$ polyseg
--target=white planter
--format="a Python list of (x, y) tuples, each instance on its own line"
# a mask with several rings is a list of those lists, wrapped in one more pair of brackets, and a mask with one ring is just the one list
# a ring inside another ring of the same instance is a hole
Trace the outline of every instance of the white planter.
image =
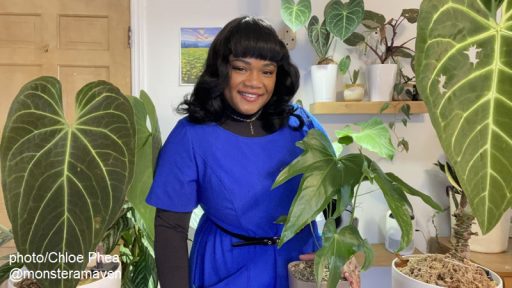
[[(111, 277), (103, 278), (93, 282), (86, 284), (77, 286), (83, 288), (119, 288), (121, 287), (122, 279), (122, 271), (121, 262), (115, 272), (113, 272), (113, 276), (115, 275), (116, 277)], [(7, 288), (16, 288), (15, 284), (22, 280), (17, 281), (13, 281), (10, 277), (7, 282)], [(20, 270), (29, 272), (28, 271), (26, 267), (24, 267)]]
[[(401, 272), (395, 267), (395, 262), (399, 259), (394, 259), (392, 263), (392, 288), (443, 288), (440, 286), (425, 283), (417, 280), (405, 275)], [(501, 278), (494, 272), (486, 268), (490, 273), (492, 278), (498, 285), (495, 287), (499, 288), (503, 288), (503, 282)], [(404, 256), (407, 257), (415, 257), (413, 256)]]
[(311, 68), (311, 74), (314, 99), (315, 102), (332, 102), (336, 101), (336, 92), (337, 68), (337, 64), (329, 64), (327, 65), (313, 65)]
[[(508, 246), (509, 235), (510, 227), (510, 221), (512, 214), (512, 209), (509, 209), (502, 217), (496, 226), (488, 233), (483, 235), (481, 230), (476, 220), (472, 223), (471, 231), (477, 233), (478, 235), (471, 236), (469, 243), (469, 247), (471, 251), (485, 253), (500, 253), (507, 250)], [(451, 235), (453, 235), (453, 227), (455, 223), (455, 218), (453, 215), (455, 211), (455, 206), (452, 198), (450, 195), (450, 211), (452, 227), (451, 228)], [(489, 245), (490, 242), (493, 245)]]
[(373, 64), (367, 66), (367, 85), (371, 101), (392, 101), (393, 91), (394, 86), (396, 77), (397, 69), (397, 64)]

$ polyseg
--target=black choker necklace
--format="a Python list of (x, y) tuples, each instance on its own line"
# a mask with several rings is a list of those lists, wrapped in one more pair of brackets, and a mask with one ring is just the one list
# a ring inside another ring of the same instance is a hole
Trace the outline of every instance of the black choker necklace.
[(254, 135), (254, 132), (253, 123), (260, 115), (262, 111), (263, 110), (259, 110), (259, 111), (249, 118), (243, 118), (235, 115), (229, 112), (228, 112), (231, 117), (239, 121), (249, 123), (251, 132), (251, 135)]

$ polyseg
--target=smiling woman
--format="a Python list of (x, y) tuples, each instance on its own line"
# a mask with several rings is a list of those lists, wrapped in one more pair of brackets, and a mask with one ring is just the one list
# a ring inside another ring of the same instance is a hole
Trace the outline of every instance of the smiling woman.
[[(304, 229), (279, 250), (276, 245), (284, 225), (275, 223), (276, 218), (287, 213), (299, 184), (298, 178), (272, 190), (272, 185), (280, 171), (302, 152), (294, 143), (303, 139), (310, 128), (321, 128), (316, 120), (301, 108), (290, 103), (299, 86), (299, 70), (291, 63), (287, 48), (279, 39), (274, 29), (265, 21), (251, 17), (241, 17), (231, 21), (220, 31), (210, 47), (204, 69), (191, 95), (178, 107), (178, 111), (187, 115), (173, 129), (160, 153), (154, 182), (146, 201), (157, 208), (155, 227), (155, 249), (159, 280), (162, 287), (288, 287), (287, 263), (298, 259), (299, 255), (316, 251), (317, 229)], [(204, 211), (195, 235), (189, 265), (187, 251), (187, 232), (191, 211), (199, 205)]]

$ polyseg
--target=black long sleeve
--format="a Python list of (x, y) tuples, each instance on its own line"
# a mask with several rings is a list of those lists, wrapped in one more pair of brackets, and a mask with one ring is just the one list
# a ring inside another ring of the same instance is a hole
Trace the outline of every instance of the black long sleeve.
[(191, 213), (185, 213), (173, 212), (160, 209), (157, 209), (155, 219), (155, 253), (158, 277), (161, 288), (189, 288), (188, 259), (188, 247), (187, 243), (189, 226), (189, 222), (191, 217)]

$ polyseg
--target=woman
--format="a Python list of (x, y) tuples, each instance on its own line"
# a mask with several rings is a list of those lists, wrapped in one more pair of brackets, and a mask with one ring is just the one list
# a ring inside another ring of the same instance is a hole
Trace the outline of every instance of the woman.
[[(299, 70), (291, 63), (287, 49), (269, 24), (260, 19), (242, 16), (231, 21), (218, 33), (209, 50), (205, 67), (190, 97), (177, 110), (188, 116), (179, 121), (171, 133), (160, 153), (154, 182), (147, 199), (148, 204), (157, 207), (155, 249), (159, 280), (162, 288), (173, 287), (288, 287), (287, 264), (304, 254), (316, 251), (315, 240), (319, 241), (318, 235), (308, 227), (278, 249), (276, 244), (283, 225), (274, 223), (279, 216), (286, 215), (297, 190), (300, 179), (297, 177), (271, 191), (271, 187), (279, 172), (303, 152), (294, 144), (305, 136), (309, 128), (320, 127), (315, 119), (290, 103), (299, 86)], [(191, 211), (200, 204), (205, 212), (195, 233), (189, 267), (187, 255), (187, 232)]]

